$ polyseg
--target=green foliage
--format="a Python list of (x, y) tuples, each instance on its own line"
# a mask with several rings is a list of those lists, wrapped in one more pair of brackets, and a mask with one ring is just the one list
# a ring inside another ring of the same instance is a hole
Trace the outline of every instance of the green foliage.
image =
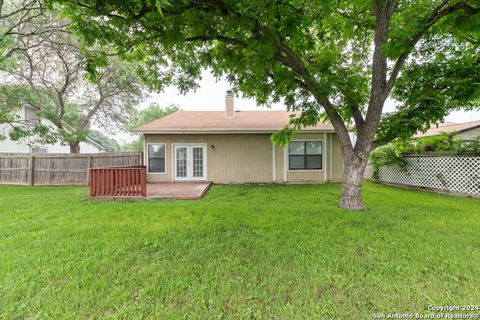
[(132, 141), (128, 143), (125, 144), (121, 147), (122, 151), (136, 152), (145, 150), (144, 149), (144, 141), (143, 136), (138, 136), (140, 137), (137, 137)]
[(171, 105), (164, 108), (160, 107), (157, 103), (152, 103), (147, 107), (143, 109), (137, 109), (133, 110), (128, 124), (128, 128), (130, 130), (143, 125), (159, 119), (165, 116), (180, 110), (177, 105)]
[(417, 55), (406, 67), (398, 81), (394, 93), (394, 97), (400, 104), (395, 112), (388, 113), (383, 118), (376, 138), (381, 141), (390, 141), (396, 138), (408, 139), (418, 131), (426, 131), (430, 126), (443, 120), (449, 112), (457, 110), (474, 110), (480, 108), (480, 43), (467, 43), (449, 42), (435, 38), (424, 42), (417, 51)]
[(4, 83), (0, 83), (0, 110), (6, 112), (10, 113), (19, 110), (23, 106), (34, 106), (38, 101), (36, 95), (27, 87), (18, 84)]
[[(171, 105), (165, 108), (160, 107), (158, 104), (154, 103), (145, 108), (140, 110), (135, 109), (131, 117), (127, 130), (130, 130), (143, 125), (159, 119), (167, 115), (175, 112), (180, 110), (178, 106), (174, 105)], [(143, 151), (144, 147), (143, 137), (136, 134), (136, 138), (131, 142), (124, 145), (122, 149), (126, 151)]]
[(459, 138), (455, 138), (456, 132), (451, 133), (444, 133), (434, 136), (426, 137), (413, 140), (398, 140), (389, 144), (377, 148), (370, 154), (370, 163), (373, 169), (373, 179), (379, 179), (379, 169), (384, 166), (390, 166), (394, 165), (398, 166), (403, 170), (408, 170), (408, 164), (403, 157), (410, 154), (437, 153), (440, 155), (480, 155), (480, 136), (475, 138), (471, 141), (464, 141)]
[(465, 152), (463, 149), (464, 143), (462, 139), (454, 138), (456, 133), (444, 133), (439, 135), (428, 137), (418, 139), (412, 142), (412, 152), (420, 153), (425, 152), (436, 152), (451, 151), (461, 153)]
[[(8, 127), (8, 136), (13, 141), (21, 141), (30, 144), (49, 144), (57, 142), (59, 138), (58, 133), (51, 127), (44, 124), (39, 120), (26, 120), (19, 116), (18, 113), (22, 107), (33, 107), (35, 110), (38, 103), (38, 95), (34, 94), (29, 88), (21, 85), (8, 83), (6, 84), (0, 84), (0, 125), (4, 125)], [(1, 132), (0, 136), (0, 140), (4, 140), (8, 137)]]
[(34, 121), (29, 123), (13, 124), (9, 133), (9, 138), (13, 141), (20, 141), (24, 142), (28, 145), (43, 144), (52, 144), (57, 142), (59, 138), (58, 134), (54, 131), (49, 126), (45, 125), (39, 121)]
[(364, 187), (365, 202), (371, 209), (360, 214), (347, 213), (337, 206), (339, 184), (240, 186), (214, 185), (201, 201), (85, 201), (89, 191), (82, 187), (0, 186), (0, 319), (220, 319), (371, 319), (374, 312), (425, 313), (426, 301), (467, 305), (479, 300), (480, 256), (477, 249), (480, 241), (480, 201), (476, 200), (366, 183)]
[(114, 139), (107, 136), (103, 133), (97, 130), (89, 130), (88, 135), (88, 137), (95, 141), (106, 148), (107, 151), (112, 152), (117, 152), (121, 150), (121, 147), (119, 143)]
[(390, 145), (386, 145), (378, 148), (373, 151), (370, 155), (370, 163), (372, 167), (372, 176), (375, 180), (379, 180), (379, 171), (381, 167), (386, 166), (399, 166), (402, 170), (407, 171), (408, 164), (404, 158), (402, 158), (401, 148), (397, 144), (396, 147), (391, 147)]
[(473, 140), (468, 143), (464, 144), (461, 146), (465, 153), (480, 155), (480, 135), (479, 137), (475, 137)]
[(273, 134), (272, 133), (271, 140), (273, 143), (281, 146), (285, 146), (289, 143), (295, 132), (295, 130), (294, 129), (287, 126), (283, 129)]

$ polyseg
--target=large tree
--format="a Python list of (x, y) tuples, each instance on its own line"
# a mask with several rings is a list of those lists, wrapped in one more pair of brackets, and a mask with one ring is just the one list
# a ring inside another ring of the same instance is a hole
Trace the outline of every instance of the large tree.
[[(19, 105), (30, 105), (36, 109), (39, 116), (54, 123), (58, 138), (64, 143), (69, 145), (71, 153), (80, 153), (80, 142), (84, 141), (93, 123), (106, 131), (114, 132), (127, 123), (134, 107), (143, 94), (143, 88), (132, 64), (121, 61), (114, 57), (108, 57), (108, 63), (97, 69), (94, 75), (85, 72), (91, 64), (91, 56), (96, 48), (83, 49), (81, 43), (66, 27), (69, 21), (59, 18), (55, 12), (47, 13), (40, 8), (28, 10), (25, 15), (32, 17), (20, 25), (14, 24), (11, 33), (23, 33), (22, 37), (16, 37), (9, 55), (11, 61), (0, 66), (0, 74), (8, 77), (0, 92), (0, 100), (5, 99), (7, 95), (11, 98), (16, 96)], [(45, 28), (48, 32), (35, 32), (40, 22), (47, 24)], [(20, 130), (21, 126), (17, 125), (18, 132), (35, 134), (33, 130)], [(17, 90), (19, 85), (31, 94), (26, 95)], [(93, 75), (95, 81), (90, 81)]]
[[(194, 88), (203, 68), (210, 68), (216, 76), (226, 75), (229, 81), (246, 96), (255, 97), (260, 103), (283, 100), (290, 110), (300, 111), (300, 115), (290, 121), (287, 128), (275, 136), (274, 141), (285, 143), (296, 129), (317, 123), (324, 112), (334, 126), (341, 144), (345, 166), (340, 206), (349, 209), (365, 209), (361, 196), (362, 179), (369, 155), (376, 146), (401, 136), (407, 136), (435, 121), (441, 120), (451, 109), (459, 107), (461, 102), (479, 101), (478, 72), (470, 72), (479, 65), (479, 0), (352, 0), (348, 1), (328, 0), (180, 0), (176, 1), (156, 0), (111, 1), (105, 0), (51, 0), (63, 5), (77, 29), (91, 45), (108, 43), (114, 45), (126, 58), (144, 61), (143, 76), (153, 86), (159, 88), (167, 84), (177, 84), (182, 92)], [(398, 111), (381, 118), (385, 102), (395, 89), (398, 80), (401, 85), (396, 95)], [(352, 146), (348, 133), (350, 124), (357, 132), (357, 142)], [(466, 88), (459, 95), (452, 92), (457, 88)], [(434, 75), (446, 76), (445, 82)], [(431, 94), (432, 98), (418, 95)]]

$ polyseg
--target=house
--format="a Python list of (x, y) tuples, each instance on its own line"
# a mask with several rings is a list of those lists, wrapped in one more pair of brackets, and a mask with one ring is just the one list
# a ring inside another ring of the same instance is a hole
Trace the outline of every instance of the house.
[(342, 180), (343, 160), (339, 141), (332, 125), (328, 123), (320, 123), (313, 127), (309, 127), (297, 132), (288, 146), (284, 148), (273, 144), (271, 140), (271, 134), (281, 129), (288, 123), (291, 112), (283, 111), (235, 111), (233, 93), (228, 91), (226, 97), (225, 111), (179, 111), (135, 129), (133, 131), (144, 135), (144, 151), (148, 182), (197, 181), (211, 181), (215, 183), (319, 183)]
[[(31, 145), (17, 141), (13, 141), (8, 138), (9, 131), (12, 129), (8, 124), (0, 124), (0, 136), (8, 137), (4, 140), (0, 140), (0, 153), (70, 153), (70, 149), (68, 145), (63, 145), (59, 142), (52, 144), (41, 144)], [(87, 142), (80, 142), (80, 153), (94, 153), (105, 152), (106, 148), (87, 136)], [(25, 106), (16, 111), (20, 121), (29, 121), (38, 119), (37, 114), (35, 109), (29, 106)], [(46, 119), (41, 119), (42, 123), (51, 127), (55, 127), (53, 123)]]
[(434, 136), (438, 135), (442, 133), (455, 133), (453, 137), (463, 139), (464, 141), (468, 141), (472, 140), (476, 137), (480, 137), (480, 121), (474, 121), (462, 123), (446, 122), (435, 125), (431, 127), (424, 133), (417, 133), (412, 139)]

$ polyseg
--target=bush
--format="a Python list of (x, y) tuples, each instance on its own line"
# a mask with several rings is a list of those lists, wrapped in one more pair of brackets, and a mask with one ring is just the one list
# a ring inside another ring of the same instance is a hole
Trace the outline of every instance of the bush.
[(386, 166), (399, 165), (403, 170), (407, 170), (407, 161), (401, 157), (401, 152), (395, 148), (390, 145), (386, 145), (378, 148), (371, 153), (370, 159), (373, 170), (372, 175), (373, 179), (378, 180), (379, 178), (379, 171), (382, 166)]
[(454, 138), (455, 133), (444, 133), (439, 135), (412, 140), (404, 140), (396, 141), (387, 145), (379, 147), (372, 152), (370, 156), (370, 163), (373, 169), (372, 175), (375, 180), (379, 180), (379, 171), (381, 167), (386, 166), (398, 165), (403, 170), (408, 170), (408, 162), (403, 158), (405, 155), (428, 152), (451, 152), (457, 155), (480, 155), (480, 137), (476, 137), (473, 141), (465, 141), (458, 138)]
[(462, 147), (466, 152), (471, 154), (478, 155), (480, 154), (480, 136), (475, 138), (474, 137), (473, 141), (466, 143), (464, 143), (464, 145)]
[(415, 152), (419, 153), (424, 152), (447, 151), (461, 151), (461, 148), (463, 141), (462, 139), (454, 139), (453, 136), (455, 134), (444, 134), (446, 133), (435, 136), (427, 137), (418, 139), (415, 141), (409, 142), (414, 144), (414, 148)]

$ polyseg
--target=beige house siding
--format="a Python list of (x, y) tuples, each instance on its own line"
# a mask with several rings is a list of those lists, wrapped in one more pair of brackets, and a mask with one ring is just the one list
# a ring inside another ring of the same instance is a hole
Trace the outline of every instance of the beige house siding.
[(166, 143), (166, 174), (147, 173), (147, 182), (158, 182), (173, 181), (173, 144), (189, 144), (196, 143), (206, 145), (207, 157), (207, 180), (217, 183), (305, 183), (318, 183), (341, 180), (343, 169), (343, 162), (341, 152), (336, 134), (330, 133), (301, 133), (294, 136), (293, 140), (310, 139), (318, 139), (323, 141), (323, 152), (324, 164), (322, 170), (314, 171), (289, 171), (287, 166), (288, 160), (287, 148), (272, 145), (269, 134), (145, 134), (145, 146), (150, 143)]
[(145, 134), (145, 143), (166, 143), (166, 174), (147, 174), (147, 181), (153, 182), (168, 181), (172, 181), (173, 167), (173, 149), (172, 144), (193, 143), (206, 144), (207, 148), (207, 180), (217, 183), (272, 183), (272, 148), (269, 135), (263, 134), (244, 134), (240, 135), (226, 134), (219, 135), (213, 134), (163, 135), (155, 135)]
[(285, 171), (284, 164), (284, 159), (285, 155), (284, 154), (285, 150), (283, 147), (279, 146), (275, 146), (275, 173), (276, 171), (275, 178), (275, 183), (283, 183), (284, 181), (284, 169)]
[(455, 136), (455, 137), (460, 138), (466, 140), (471, 140), (475, 138), (480, 136), (480, 128), (474, 128), (476, 129), (467, 130), (462, 132)]
[(331, 173), (331, 181), (336, 182), (342, 181), (344, 168), (343, 156), (340, 143), (337, 135), (335, 134), (331, 134), (331, 140), (332, 144), (331, 149), (331, 154), (330, 158), (332, 159)]

